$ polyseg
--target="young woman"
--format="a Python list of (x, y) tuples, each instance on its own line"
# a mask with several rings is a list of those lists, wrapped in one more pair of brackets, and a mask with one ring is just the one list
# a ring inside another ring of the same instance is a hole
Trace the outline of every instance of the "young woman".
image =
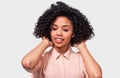
[[(85, 43), (88, 39), (91, 39), (94, 35), (93, 29), (92, 27), (85, 16), (78, 10), (69, 6), (66, 4), (62, 2), (57, 2), (56, 4), (52, 4), (50, 8), (49, 9), (45, 11), (43, 15), (39, 17), (38, 21), (35, 27), (34, 34), (37, 38), (42, 38), (42, 40), (38, 46), (37, 46), (33, 49), (27, 54), (23, 57), (22, 62), (23, 67), (29, 72), (32, 73), (32, 78), (102, 78), (102, 71), (100, 66), (99, 65), (92, 56), (89, 51)], [(72, 51), (71, 47), (76, 47), (79, 51), (80, 52), (76, 52)], [(44, 51), (50, 46), (52, 47), (50, 51), (46, 52)]]

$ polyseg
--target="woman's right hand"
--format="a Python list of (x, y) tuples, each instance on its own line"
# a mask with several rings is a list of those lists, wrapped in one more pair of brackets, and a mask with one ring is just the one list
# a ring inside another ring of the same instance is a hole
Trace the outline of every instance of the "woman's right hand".
[(43, 44), (47, 47), (53, 46), (52, 40), (51, 42), (48, 38), (45, 37), (42, 37), (42, 44)]

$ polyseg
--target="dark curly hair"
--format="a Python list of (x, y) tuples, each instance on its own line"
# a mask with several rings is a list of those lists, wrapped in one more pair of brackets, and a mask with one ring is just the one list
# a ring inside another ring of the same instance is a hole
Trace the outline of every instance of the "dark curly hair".
[(58, 16), (64, 16), (66, 17), (72, 22), (73, 26), (73, 30), (74, 38), (72, 38), (70, 42), (72, 46), (73, 45), (77, 43), (81, 43), (79, 42), (84, 41), (92, 38), (94, 35), (93, 29), (85, 15), (84, 15), (77, 9), (73, 8), (66, 4), (62, 2), (58, 1), (58, 2), (55, 3), (57, 4), (51, 4), (51, 7), (46, 10), (39, 18), (34, 29), (34, 31), (33, 36), (34, 34), (36, 38), (45, 37), (49, 39), (50, 41), (51, 39), (50, 33), (51, 29), (51, 24), (55, 21)]

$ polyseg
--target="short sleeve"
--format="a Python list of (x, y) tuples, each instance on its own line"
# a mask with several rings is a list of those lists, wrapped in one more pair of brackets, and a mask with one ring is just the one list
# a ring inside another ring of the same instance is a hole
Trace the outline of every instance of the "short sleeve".
[(28, 72), (33, 73), (37, 72), (39, 69), (40, 69), (43, 56), (42, 56), (39, 61), (38, 64), (33, 68), (35, 69), (29, 70), (28, 71)]
[(81, 77), (82, 75), (82, 78), (88, 78), (88, 73), (87, 75), (85, 64), (81, 55), (79, 51), (78, 53), (80, 54), (80, 60), (79, 58), (80, 62), (80, 68), (82, 73)]
[(32, 76), (30, 77), (35, 78), (44, 78), (43, 71), (43, 70), (46, 65), (48, 58), (49, 54), (48, 56), (49, 53), (47, 52), (43, 54), (39, 62), (36, 66), (32, 71), (30, 71), (32, 74)]
[(85, 64), (84, 65), (83, 70), (85, 78), (88, 78), (88, 75), (86, 71)]

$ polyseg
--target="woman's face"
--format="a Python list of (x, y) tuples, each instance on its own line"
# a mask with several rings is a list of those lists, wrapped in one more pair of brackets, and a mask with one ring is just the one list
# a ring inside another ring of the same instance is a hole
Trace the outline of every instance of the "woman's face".
[(63, 16), (60, 16), (56, 18), (56, 19), (51, 26), (51, 33), (50, 33), (52, 41), (55, 47), (63, 47), (68, 46), (73, 35), (73, 26), (70, 20), (67, 18)]

